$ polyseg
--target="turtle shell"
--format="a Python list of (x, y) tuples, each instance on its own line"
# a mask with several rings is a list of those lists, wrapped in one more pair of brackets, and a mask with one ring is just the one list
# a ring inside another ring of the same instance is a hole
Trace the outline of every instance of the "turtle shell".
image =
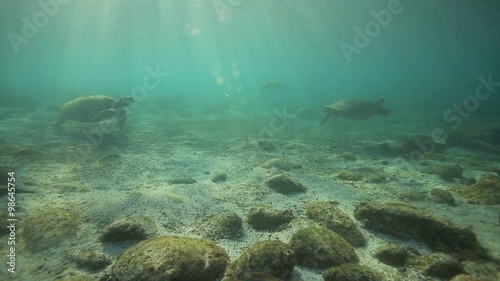
[(378, 101), (374, 103), (374, 102), (356, 99), (347, 99), (338, 101), (330, 105), (326, 106), (325, 111), (332, 111), (335, 115), (343, 118), (352, 119), (364, 119), (369, 118), (378, 113), (383, 104), (383, 98)]
[(98, 114), (104, 110), (111, 109), (116, 101), (112, 98), (107, 96), (99, 95), (92, 95), (94, 96), (82, 97), (74, 100), (67, 103), (62, 107), (61, 112), (61, 117), (64, 119), (77, 121), (84, 122), (92, 122), (93, 118)]

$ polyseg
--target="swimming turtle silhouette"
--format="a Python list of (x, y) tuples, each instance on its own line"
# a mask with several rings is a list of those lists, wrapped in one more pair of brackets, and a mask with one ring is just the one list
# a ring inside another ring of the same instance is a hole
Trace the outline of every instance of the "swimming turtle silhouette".
[(123, 127), (128, 115), (124, 108), (134, 101), (132, 97), (129, 96), (118, 99), (114, 99), (110, 97), (102, 95), (91, 95), (93, 96), (82, 97), (68, 102), (61, 107), (61, 114), (55, 125), (56, 128), (60, 127), (65, 121), (70, 120), (89, 123), (100, 122), (116, 116), (119, 120), (119, 130)]
[(336, 121), (336, 117), (339, 117), (347, 119), (367, 119), (375, 115), (379, 115), (386, 116), (390, 114), (390, 110), (383, 108), (384, 96), (374, 103), (369, 101), (355, 99), (347, 99), (338, 101), (325, 107), (324, 114), (320, 123), (322, 125), (332, 116)]
[(276, 93), (281, 92), (284, 90), (289, 90), (290, 88), (280, 82), (276, 81), (269, 81), (259, 85), (260, 89), (261, 96), (264, 97), (266, 92), (271, 92)]

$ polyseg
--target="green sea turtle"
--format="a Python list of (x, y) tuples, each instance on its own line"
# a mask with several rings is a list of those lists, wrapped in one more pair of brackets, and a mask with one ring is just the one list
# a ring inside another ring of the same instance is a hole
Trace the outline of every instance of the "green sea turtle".
[(270, 82), (266, 82), (259, 85), (260, 87), (260, 92), (263, 98), (264, 96), (265, 98), (264, 94), (265, 92), (269, 92), (270, 91), (275, 93), (290, 89), (290, 88), (283, 84), (279, 82), (275, 81), (268, 81)]
[(116, 116), (119, 120), (119, 129), (122, 128), (127, 118), (127, 112), (123, 109), (133, 101), (133, 98), (129, 96), (118, 99), (114, 99), (110, 97), (101, 95), (92, 95), (94, 96), (82, 97), (68, 102), (61, 107), (61, 114), (55, 125), (56, 129), (67, 120), (70, 120), (91, 123), (103, 121)]
[(323, 125), (331, 115), (335, 119), (339, 117), (347, 119), (366, 119), (371, 117), (377, 114), (379, 115), (386, 116), (390, 114), (390, 110), (383, 108), (384, 96), (374, 103), (368, 101), (353, 99), (347, 99), (338, 101), (332, 104), (325, 107), (324, 114), (320, 124)]

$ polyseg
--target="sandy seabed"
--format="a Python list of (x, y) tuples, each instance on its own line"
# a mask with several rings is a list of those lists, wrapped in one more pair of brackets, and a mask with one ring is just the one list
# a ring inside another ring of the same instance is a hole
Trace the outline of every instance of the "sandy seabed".
[[(355, 206), (362, 201), (387, 202), (405, 202), (459, 225), (472, 227), (480, 243), (495, 257), (500, 257), (499, 206), (474, 205), (454, 192), (457, 207), (437, 202), (429, 194), (432, 189), (464, 185), (459, 182), (444, 181), (436, 175), (421, 173), (424, 166), (437, 160), (412, 160), (379, 154), (374, 147), (383, 142), (399, 142), (406, 137), (431, 134), (433, 121), (415, 112), (395, 112), (389, 117), (376, 117), (365, 121), (331, 120), (319, 127), (319, 116), (297, 116), (284, 122), (277, 120), (271, 109), (228, 109), (215, 114), (202, 114), (195, 111), (179, 113), (174, 111), (152, 112), (139, 107), (132, 110), (123, 132), (102, 132), (103, 124), (85, 124), (69, 121), (57, 132), (52, 127), (58, 113), (45, 111), (16, 113), (1, 121), (0, 144), (5, 149), (23, 147), (22, 153), (0, 155), (3, 168), (16, 172), (17, 188), (34, 192), (16, 194), (16, 216), (20, 220), (16, 235), (16, 275), (8, 273), (4, 261), (0, 269), (1, 280), (51, 280), (80, 270), (65, 257), (82, 249), (102, 250), (114, 259), (127, 245), (104, 245), (98, 238), (103, 229), (113, 221), (131, 215), (144, 215), (153, 219), (158, 227), (158, 234), (201, 238), (197, 229), (208, 217), (223, 211), (234, 211), (243, 219), (244, 236), (236, 240), (216, 240), (234, 260), (247, 248), (256, 242), (269, 239), (277, 239), (286, 243), (297, 229), (310, 224), (304, 213), (307, 204), (314, 201), (337, 201), (339, 208), (352, 217)], [(74, 213), (79, 224), (76, 241), (38, 253), (32, 253), (24, 248), (22, 219), (46, 207), (63, 207)], [(401, 277), (396, 269), (381, 263), (373, 257), (376, 247), (392, 242), (415, 247), (426, 254), (431, 251), (423, 244), (399, 239), (362, 228), (361, 223), (355, 220), (367, 239), (367, 246), (355, 249), (361, 263), (384, 273), (389, 280), (419, 280), (412, 277)], [(294, 213), (295, 219), (288, 227), (278, 232), (263, 232), (252, 229), (245, 220), (249, 209), (258, 204), (266, 204), (278, 209), (288, 209)], [(456, 163), (464, 167), (464, 177), (477, 178), (499, 165), (500, 156), (457, 148), (448, 148), (445, 163)], [(279, 156), (303, 167), (286, 172), (307, 186), (307, 192), (286, 195), (275, 192), (265, 185), (265, 180), (283, 171), (263, 168), (262, 163)], [(377, 169), (387, 180), (383, 183), (340, 180), (336, 173), (367, 167)], [(296, 267), (295, 274), (305, 280), (323, 280), (319, 271)], [(112, 153), (120, 154), (121, 159), (109, 165), (98, 166), (94, 161)], [(272, 142), (277, 150), (267, 152), (259, 148), (258, 142), (265, 139)], [(193, 178), (196, 184), (168, 184), (172, 178)], [(227, 181), (214, 183), (211, 179), (218, 172), (228, 173)], [(358, 160), (348, 161), (338, 156), (346, 152), (354, 154)], [(7, 196), (1, 196), (1, 205), (7, 207)], [(7, 248), (2, 245), (1, 255), (5, 260)], [(92, 133), (90, 140), (82, 133), (82, 129)], [(114, 124), (116, 119), (103, 123)]]

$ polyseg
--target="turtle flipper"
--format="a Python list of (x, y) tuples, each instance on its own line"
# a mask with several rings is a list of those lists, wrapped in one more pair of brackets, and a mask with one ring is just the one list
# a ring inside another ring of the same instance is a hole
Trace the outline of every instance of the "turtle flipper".
[(389, 109), (383, 108), (379, 108), (376, 113), (383, 116), (387, 116), (391, 114), (391, 111)]
[(113, 109), (107, 109), (100, 112), (96, 115), (95, 115), (91, 121), (92, 122), (99, 122), (117, 116), (117, 110)]
[(121, 130), (122, 129), (124, 125), (128, 115), (127, 111), (126, 111), (123, 110), (118, 113), (119, 125), (119, 130)]
[(54, 126), (55, 129), (56, 127), (56, 129), (60, 127), (66, 120), (65, 118), (61, 117), (56, 121), (56, 122)]
[(321, 122), (320, 120), (320, 125), (323, 125), (328, 119), (332, 114), (331, 112), (325, 112), (323, 116)]
[(385, 97), (383, 95), (380, 99), (375, 102), (375, 106), (378, 107), (382, 107), (384, 102)]

